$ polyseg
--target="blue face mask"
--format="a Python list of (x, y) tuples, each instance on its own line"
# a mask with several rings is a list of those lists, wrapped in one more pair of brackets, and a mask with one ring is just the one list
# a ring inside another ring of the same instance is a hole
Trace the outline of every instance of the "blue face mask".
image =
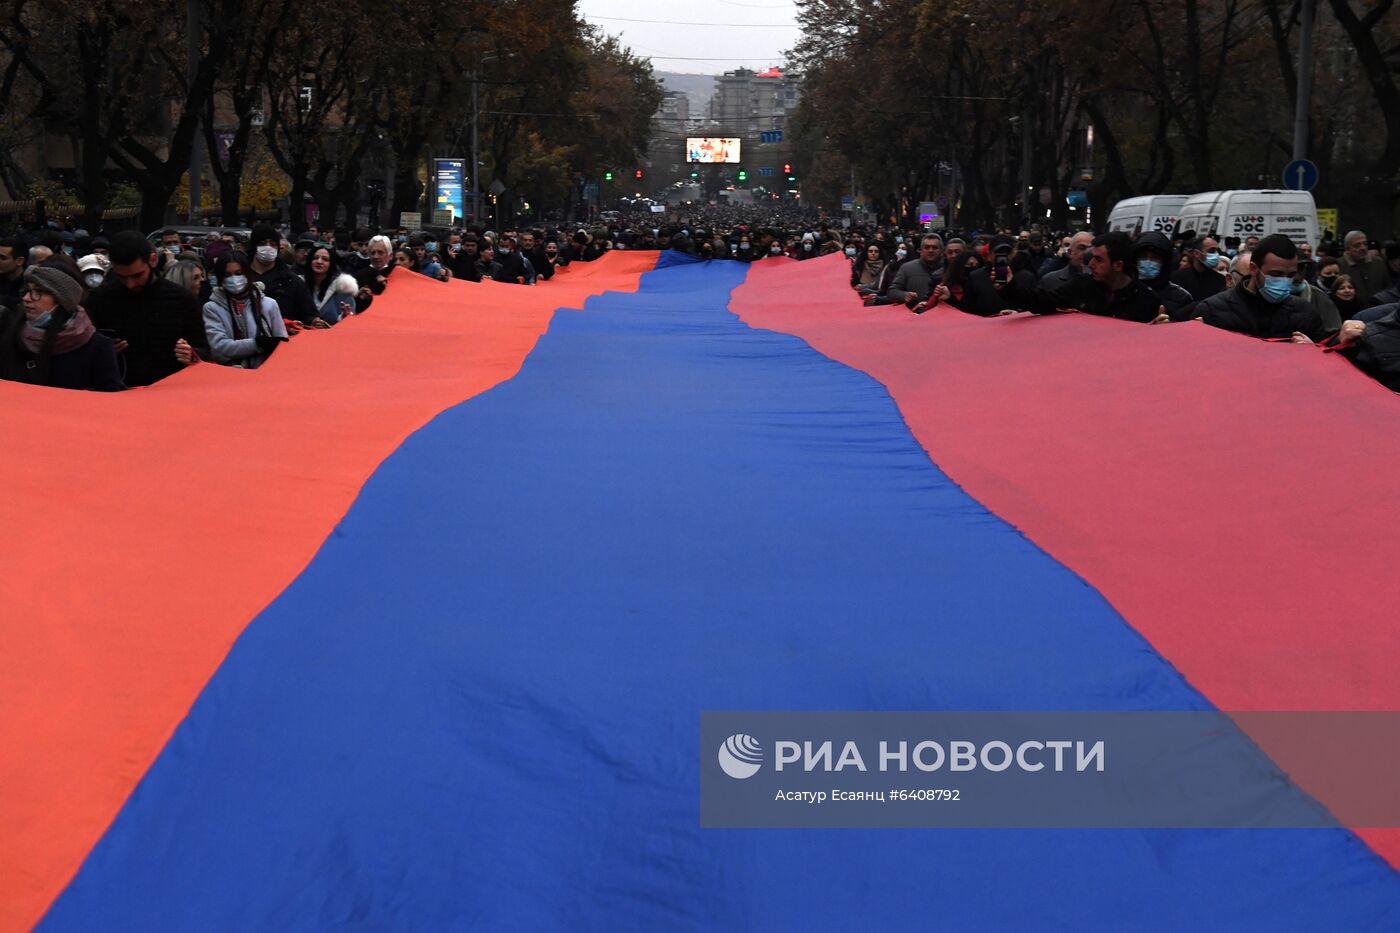
[(425, 250), (427, 253), (438, 252), (438, 243), (434, 241), (430, 241), (425, 244)]
[(1218, 264), (1220, 259), (1220, 255), (1218, 251), (1212, 251), (1203, 254), (1202, 259), (1203, 265), (1208, 269), (1214, 269)]
[(1151, 281), (1156, 279), (1160, 274), (1162, 270), (1162, 265), (1160, 261), (1145, 259), (1137, 260), (1136, 266), (1139, 279), (1145, 281)]
[(1230, 249), (1227, 251), (1227, 255), (1232, 258), (1236, 257), (1238, 254), (1238, 250), (1234, 249)]
[(1306, 282), (1295, 282), (1291, 282), (1290, 289), (1291, 294), (1295, 296), (1300, 296), (1304, 293), (1306, 286)]
[(48, 311), (36, 318), (31, 319), (27, 322), (29, 326), (37, 330), (45, 330), (53, 320), (53, 311)]
[(1272, 277), (1266, 276), (1260, 291), (1261, 296), (1267, 301), (1274, 304), (1281, 303), (1291, 295), (1291, 279), (1283, 277)]

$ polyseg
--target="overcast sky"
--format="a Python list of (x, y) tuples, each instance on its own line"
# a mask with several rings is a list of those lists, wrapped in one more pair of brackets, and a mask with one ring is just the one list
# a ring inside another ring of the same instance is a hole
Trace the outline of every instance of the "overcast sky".
[[(716, 74), (741, 67), (760, 69), (783, 62), (783, 53), (797, 42), (796, 9), (791, 0), (579, 0), (578, 9), (585, 20), (618, 37), (639, 56), (650, 57), (656, 70), (702, 74)], [(634, 22), (624, 20), (668, 21), (693, 25)]]

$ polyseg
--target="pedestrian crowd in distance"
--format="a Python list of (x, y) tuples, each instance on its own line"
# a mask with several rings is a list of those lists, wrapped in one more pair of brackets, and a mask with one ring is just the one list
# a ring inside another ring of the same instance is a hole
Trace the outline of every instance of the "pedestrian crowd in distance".
[(1276, 235), (1237, 241), (1189, 231), (1161, 233), (940, 230), (833, 222), (794, 206), (744, 206), (695, 207), (671, 212), (662, 221), (652, 212), (612, 213), (606, 223), (563, 230), (552, 227), (440, 229), (432, 232), (309, 229), (295, 238), (266, 223), (248, 230), (164, 231), (149, 238), (133, 231), (94, 237), (81, 230), (31, 230), (0, 239), (0, 378), (50, 386), (108, 391), (148, 385), (201, 361), (255, 369), (301, 332), (331, 328), (369, 310), (395, 274), (530, 286), (548, 283), (561, 268), (618, 250), (672, 250), (703, 259), (751, 263), (783, 257), (803, 261), (839, 253), (850, 259), (850, 286), (871, 311), (923, 314), (940, 308), (978, 316), (1076, 311), (1154, 326), (1192, 320), (1259, 338), (1334, 349), (1391, 390), (1400, 391), (1400, 243), (1371, 241), (1362, 230), (1312, 245)]

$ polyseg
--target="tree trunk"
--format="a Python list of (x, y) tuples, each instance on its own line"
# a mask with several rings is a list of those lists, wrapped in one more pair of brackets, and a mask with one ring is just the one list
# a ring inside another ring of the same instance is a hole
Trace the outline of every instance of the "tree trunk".
[(405, 211), (413, 212), (417, 210), (423, 190), (417, 176), (417, 169), (422, 157), (423, 145), (421, 140), (415, 143), (411, 139), (403, 149), (395, 148), (396, 160), (394, 179), (394, 200), (390, 211), (395, 217)]
[(1400, 162), (1400, 89), (1393, 76), (1394, 72), (1379, 44), (1379, 37), (1382, 33), (1374, 27), (1388, 15), (1394, 0), (1380, 0), (1372, 5), (1364, 18), (1358, 18), (1348, 0), (1331, 0), (1331, 6), (1336, 17), (1356, 51), (1358, 60), (1369, 83), (1385, 123), (1386, 135), (1385, 147), (1375, 160), (1375, 171), (1391, 176)]

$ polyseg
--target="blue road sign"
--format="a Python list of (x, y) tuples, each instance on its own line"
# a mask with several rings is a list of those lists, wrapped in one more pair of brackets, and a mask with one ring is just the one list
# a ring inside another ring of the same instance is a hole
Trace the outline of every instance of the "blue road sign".
[(1319, 179), (1319, 171), (1316, 165), (1307, 159), (1299, 159), (1289, 163), (1283, 171), (1283, 186), (1288, 189), (1302, 191), (1312, 191)]
[(771, 167), (762, 167), (758, 169), (760, 176), (770, 177), (774, 175), (774, 169)]
[(783, 131), (765, 131), (760, 133), (760, 137), (761, 143), (781, 143), (783, 140)]

